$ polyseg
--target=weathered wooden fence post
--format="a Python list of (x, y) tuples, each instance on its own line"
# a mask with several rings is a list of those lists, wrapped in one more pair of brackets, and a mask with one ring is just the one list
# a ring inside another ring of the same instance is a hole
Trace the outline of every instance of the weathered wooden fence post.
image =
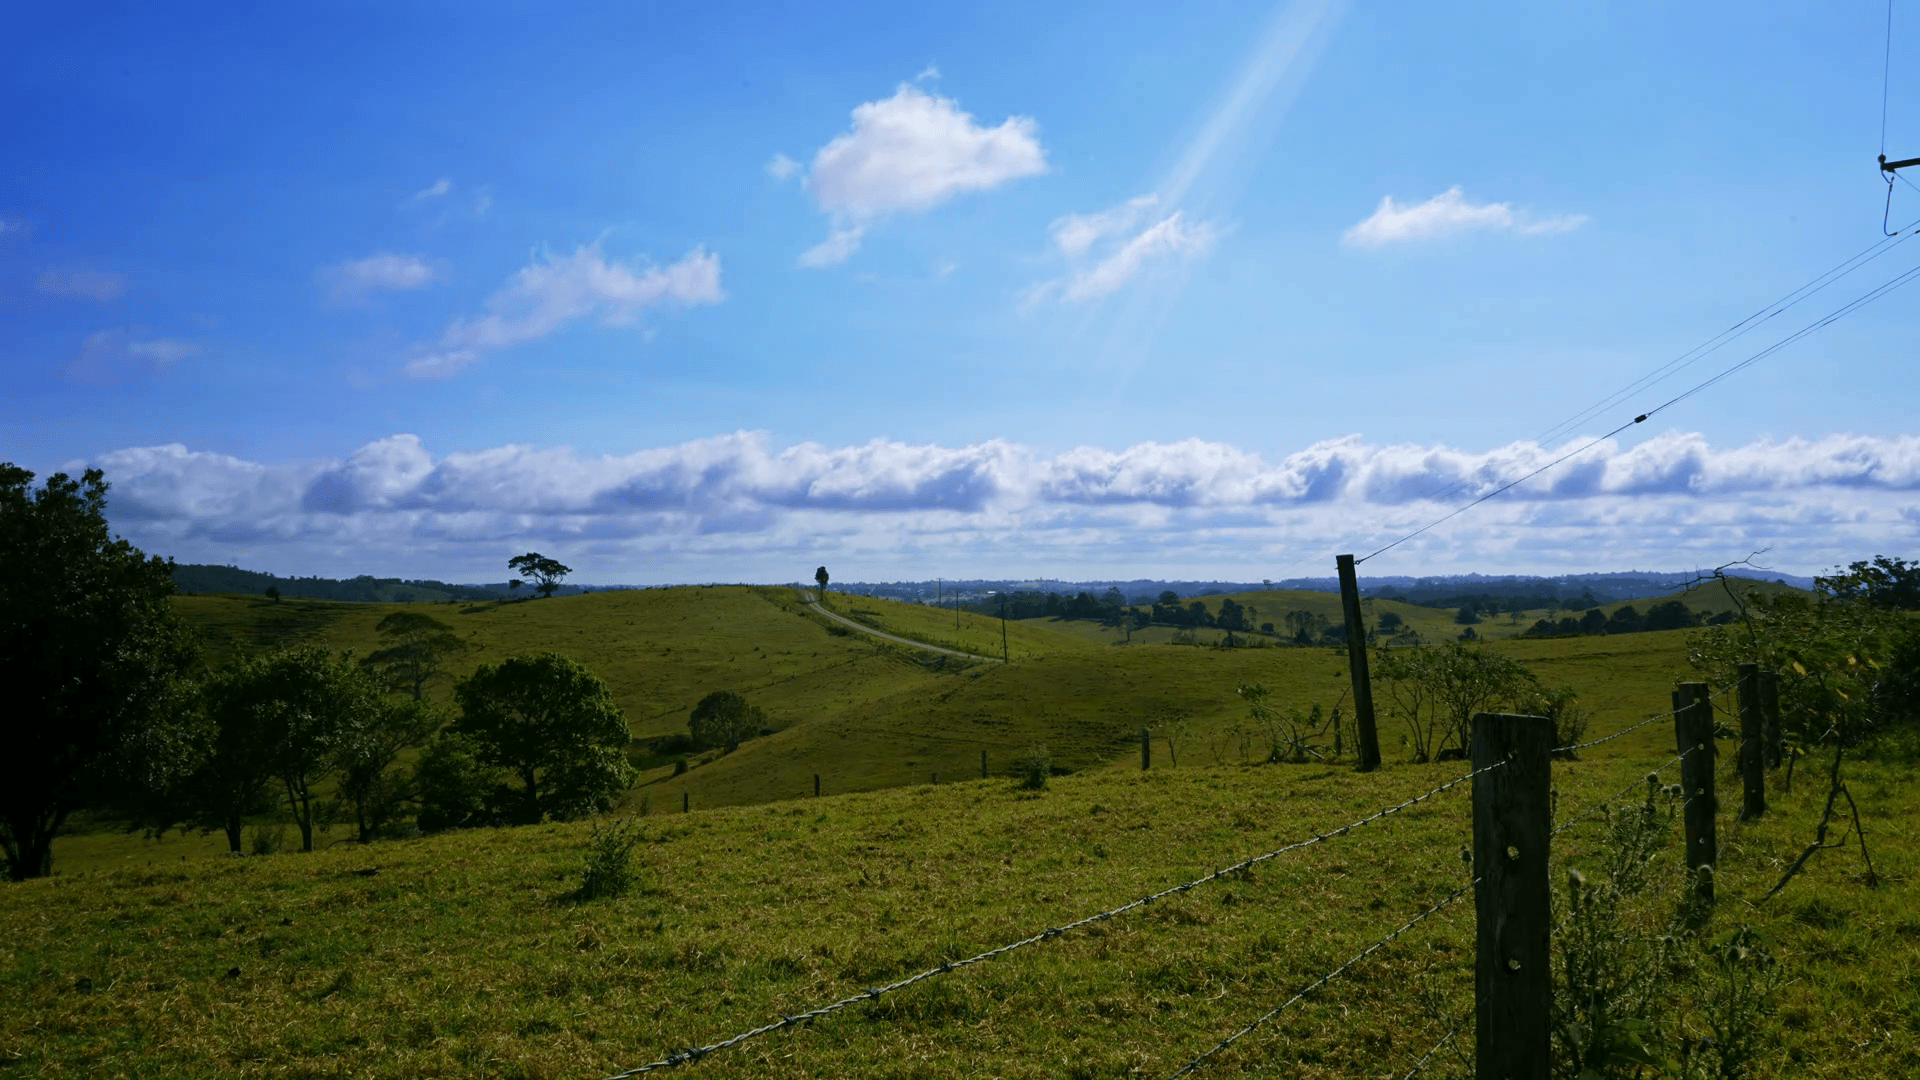
[(1350, 553), (1335, 556), (1342, 595), (1349, 657), (1350, 677), (1356, 715), (1358, 768), (1363, 772), (1379, 768), (1381, 758), (1376, 731), (1368, 667), (1366, 633), (1362, 619), (1354, 558)]
[(1743, 782), (1743, 807), (1740, 820), (1754, 820), (1765, 814), (1763, 713), (1759, 685), (1759, 670), (1757, 664), (1739, 664), (1738, 702), (1741, 730), (1738, 760)]
[(819, 797), (821, 792), (821, 785), (820, 774), (813, 774), (813, 793), (815, 797)]
[(1779, 708), (1777, 674), (1770, 669), (1759, 673), (1759, 696), (1763, 715), (1762, 728), (1762, 740), (1767, 768), (1776, 768), (1782, 763), (1783, 749)]
[(988, 752), (982, 749), (980, 763), (980, 774), (982, 779), (987, 779), (989, 774), (988, 771)]
[(683, 791), (683, 814), (690, 812), (690, 793)]
[(1548, 871), (1550, 824), (1550, 752), (1554, 742), (1554, 725), (1549, 718), (1481, 712), (1473, 721), (1472, 760), (1475, 771), (1504, 763), (1474, 777), (1472, 800), (1476, 922), (1476, 1079), (1481, 1080), (1516, 1080), (1550, 1075), (1551, 927)]
[(1143, 727), (1140, 733), (1141, 768), (1144, 772), (1150, 768), (1151, 756), (1150, 729)]
[[(1716, 812), (1717, 802), (1714, 780), (1716, 748), (1713, 736), (1713, 708), (1707, 683), (1683, 681), (1673, 693), (1677, 749), (1681, 756), (1681, 776), (1686, 849), (1685, 864), (1689, 871), (1698, 871), (1701, 866), (1712, 868), (1717, 860)], [(1697, 888), (1702, 900), (1711, 901), (1713, 897), (1712, 877), (1708, 874), (1697, 876)]]

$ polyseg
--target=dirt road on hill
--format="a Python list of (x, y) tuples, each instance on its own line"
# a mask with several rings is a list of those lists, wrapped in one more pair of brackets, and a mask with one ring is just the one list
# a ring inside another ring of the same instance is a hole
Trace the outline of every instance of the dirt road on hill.
[(797, 589), (802, 602), (814, 612), (856, 631), (907, 647), (968, 659), (997, 663), (1002, 662), (1001, 658), (990, 657), (925, 643), (887, 633), (835, 613), (825, 608), (819, 603), (815, 593), (811, 590)]

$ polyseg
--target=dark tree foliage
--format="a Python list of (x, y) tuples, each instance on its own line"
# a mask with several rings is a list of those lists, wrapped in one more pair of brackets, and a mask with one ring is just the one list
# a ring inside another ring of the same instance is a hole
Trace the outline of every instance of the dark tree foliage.
[(536, 552), (530, 552), (508, 559), (509, 568), (534, 579), (536, 591), (544, 598), (550, 597), (558, 585), (560, 580), (572, 572), (570, 568), (553, 559), (544, 556)]
[(19, 880), (51, 873), (51, 842), (71, 814), (83, 808), (125, 805), (144, 793), (162, 790), (192, 765), (200, 743), (183, 681), (197, 660), (190, 634), (171, 609), (171, 561), (149, 557), (110, 534), (104, 514), (108, 485), (99, 469), (88, 469), (79, 480), (55, 473), (36, 491), (31, 471), (0, 463), (0, 668), (8, 687), (8, 703), (0, 713), (0, 845), (9, 878)]
[(490, 804), (500, 789), (500, 770), (485, 761), (478, 743), (470, 737), (453, 732), (443, 732), (427, 743), (415, 765), (412, 784), (418, 800), (417, 825), (424, 832), (482, 825), (491, 821)]
[(729, 751), (737, 749), (740, 742), (758, 732), (764, 724), (765, 718), (763, 711), (733, 690), (720, 690), (706, 695), (692, 710), (689, 720), (690, 734), (697, 745), (704, 747), (723, 746)]
[(397, 712), (384, 700), (380, 686), (343, 657), (336, 658), (323, 647), (309, 645), (252, 658), (210, 681), (206, 710), (216, 729), (215, 751), (202, 774), (208, 784), (203, 793), (208, 812), (218, 816), (231, 844), (237, 844), (238, 817), (260, 770), (278, 784), (302, 836), (302, 851), (313, 851), (314, 832), (325, 805), (319, 790), (349, 765), (366, 741), (380, 739)]
[(513, 819), (530, 824), (547, 818), (566, 819), (610, 809), (634, 773), (623, 753), (632, 735), (605, 682), (569, 658), (550, 652), (510, 658), (498, 664), (483, 664), (454, 690), (462, 712), (452, 730), (471, 739), (482, 762), (512, 774), (520, 783), (512, 813)]
[(393, 692), (409, 692), (415, 701), (422, 700), (424, 685), (441, 675), (444, 658), (467, 649), (466, 643), (455, 634), (451, 626), (423, 613), (400, 611), (384, 616), (376, 626), (376, 632), (389, 644), (363, 658), (360, 663), (381, 678)]
[(1861, 560), (1850, 564), (1845, 572), (1816, 578), (1816, 586), (1841, 601), (1860, 601), (1871, 607), (1884, 610), (1907, 611), (1920, 610), (1920, 563), (1882, 556), (1869, 560)]
[(826, 566), (821, 566), (817, 568), (814, 576), (817, 584), (821, 591), (823, 599), (830, 579)]
[(394, 766), (404, 749), (423, 744), (441, 725), (441, 715), (420, 701), (411, 699), (391, 700), (382, 701), (364, 724), (353, 727), (342, 742), (338, 754), (338, 791), (353, 807), (358, 839), (364, 843), (379, 838), (417, 796), (412, 776)]

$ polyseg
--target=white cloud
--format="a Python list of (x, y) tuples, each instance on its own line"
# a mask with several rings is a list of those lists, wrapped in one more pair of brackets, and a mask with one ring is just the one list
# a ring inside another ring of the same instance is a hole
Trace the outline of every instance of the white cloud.
[(1057, 248), (1071, 257), (1081, 256), (1097, 244), (1110, 240), (1102, 257), (1063, 278), (1040, 282), (1022, 293), (1022, 306), (1029, 307), (1055, 298), (1067, 302), (1083, 302), (1111, 294), (1153, 267), (1191, 261), (1210, 252), (1217, 235), (1210, 223), (1188, 221), (1182, 211), (1175, 210), (1126, 236), (1155, 205), (1154, 196), (1141, 196), (1101, 214), (1067, 217), (1055, 221), (1052, 230)]
[(318, 275), (335, 303), (350, 303), (362, 300), (378, 291), (404, 291), (422, 288), (432, 284), (440, 278), (437, 269), (418, 256), (384, 253), (357, 260), (351, 260), (323, 268)]
[(41, 274), (36, 283), (36, 291), (50, 295), (72, 297), (107, 302), (117, 299), (125, 292), (125, 279), (119, 274), (104, 272), (80, 271), (49, 271)]
[(448, 327), (437, 346), (424, 351), (405, 366), (408, 374), (417, 378), (447, 378), (476, 362), (482, 353), (509, 348), (543, 338), (580, 319), (597, 316), (608, 326), (630, 325), (646, 309), (716, 304), (722, 301), (720, 258), (698, 247), (673, 264), (661, 268), (645, 260), (608, 261), (597, 247), (580, 247), (570, 257), (547, 257), (519, 270), (487, 303), (487, 314), (457, 320)]
[(1504, 203), (1473, 204), (1466, 199), (1460, 186), (1456, 186), (1420, 204), (1406, 205), (1396, 202), (1392, 196), (1385, 196), (1371, 216), (1347, 230), (1343, 238), (1350, 246), (1373, 247), (1435, 239), (1481, 229), (1512, 231), (1530, 235), (1570, 231), (1587, 221), (1586, 215), (1572, 215), (1536, 220)]
[(1159, 201), (1155, 194), (1145, 194), (1131, 199), (1109, 210), (1089, 215), (1067, 215), (1055, 220), (1050, 228), (1056, 247), (1069, 258), (1079, 258), (1097, 242), (1132, 229)]
[(919, 73), (914, 78), (914, 82), (936, 81), (942, 76), (937, 65), (930, 63)]
[(133, 377), (159, 375), (181, 362), (204, 351), (199, 344), (173, 339), (154, 338), (120, 329), (98, 331), (86, 338), (67, 370), (68, 377), (76, 381), (97, 385), (113, 385)]
[(804, 167), (798, 162), (782, 153), (776, 153), (763, 169), (770, 176), (779, 181), (784, 181), (803, 171)]
[(844, 261), (858, 250), (866, 229), (861, 224), (836, 229), (824, 240), (801, 254), (798, 260), (800, 265), (811, 268), (819, 268), (838, 264)]
[(451, 178), (441, 177), (433, 184), (428, 187), (417, 192), (412, 196), (412, 200), (417, 202), (440, 198), (448, 194), (452, 188)]
[(11, 235), (23, 235), (30, 230), (24, 222), (0, 219), (0, 237)]
[[(991, 190), (1013, 180), (1046, 172), (1048, 166), (1031, 117), (1011, 116), (994, 128), (980, 125), (952, 99), (928, 93), (909, 84), (901, 84), (892, 98), (861, 104), (853, 110), (852, 130), (834, 138), (816, 153), (805, 183), (821, 209), (831, 216), (837, 236), (893, 213), (926, 209), (962, 193)], [(828, 265), (823, 260), (806, 265)]]
[[(1274, 462), (1230, 445), (1197, 439), (1045, 455), (999, 440), (954, 448), (882, 440), (840, 448), (808, 443), (777, 450), (763, 433), (737, 433), (621, 455), (583, 457), (563, 448), (506, 447), (437, 457), (411, 434), (376, 440), (341, 461), (270, 465), (173, 446), (122, 449), (96, 460), (114, 484), (114, 524), (148, 549), (191, 561), (238, 562), (324, 573), (401, 572), (494, 580), (506, 555), (533, 545), (579, 567), (584, 580), (785, 580), (812, 568), (822, 550), (863, 568), (848, 577), (932, 576), (936, 568), (973, 575), (1086, 574), (1105, 568), (1166, 576), (1269, 576), (1306, 554), (1343, 550), (1370, 551), (1549, 459), (1556, 450), (1523, 442), (1476, 452), (1441, 446), (1369, 443), (1357, 436), (1315, 444)], [(1804, 572), (1879, 552), (1909, 552), (1920, 537), (1920, 437), (1827, 436), (1715, 449), (1696, 433), (1669, 433), (1630, 447), (1610, 443), (1397, 549), (1384, 574), (1455, 568), (1493, 573), (1707, 566), (1768, 546), (1781, 569)], [(1458, 483), (1464, 489), (1442, 500), (1431, 495)]]

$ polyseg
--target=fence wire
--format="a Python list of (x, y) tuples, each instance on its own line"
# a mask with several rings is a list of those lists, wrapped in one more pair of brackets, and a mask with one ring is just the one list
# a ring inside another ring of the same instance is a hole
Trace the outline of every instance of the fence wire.
[(1406, 932), (1444, 909), (1478, 884), (1481, 879), (1475, 878), (1410, 920), (1316, 980), (1287, 1000), (1225, 1038), (1193, 1059), (1169, 1076), (1168, 1080), (1176, 1080), (1195, 1071), (1209, 1059), (1341, 974), (1368, 956), (1390, 944)]
[(951, 961), (883, 986), (868, 989), (814, 1009), (790, 1015), (711, 1044), (687, 1047), (658, 1060), (610, 1075), (606, 1080), (621, 1080), (646, 1073), (687, 1064), (756, 1037), (817, 1019), (930, 979), (1047, 940), (1088, 925), (1113, 918), (1156, 901), (1235, 874), (1285, 854), (1331, 840), (1420, 803), (1506, 764), (1504, 759), (1464, 774), (1421, 794), (1340, 827), (1243, 860), (1222, 869), (1116, 907), (959, 960)]
[(1460, 1030), (1475, 1014), (1473, 1010), (1469, 1010), (1455, 1019), (1451, 1027), (1419, 1058), (1405, 1075), (1402, 1080), (1412, 1080), (1445, 1045), (1456, 1037)]
[(1595, 814), (1656, 777), (1659, 772), (1679, 762), (1689, 753), (1693, 752), (1694, 747), (1689, 749), (1648, 770), (1646, 774), (1638, 778), (1616, 793), (1601, 800), (1553, 829), (1550, 835), (1550, 840), (1580, 821)]
[(1579, 743), (1566, 745), (1552, 748), (1551, 753), (1570, 753), (1608, 742), (1640, 729), (1661, 719), (1674, 716), (1678, 709), (1651, 716), (1628, 727), (1599, 738)]

